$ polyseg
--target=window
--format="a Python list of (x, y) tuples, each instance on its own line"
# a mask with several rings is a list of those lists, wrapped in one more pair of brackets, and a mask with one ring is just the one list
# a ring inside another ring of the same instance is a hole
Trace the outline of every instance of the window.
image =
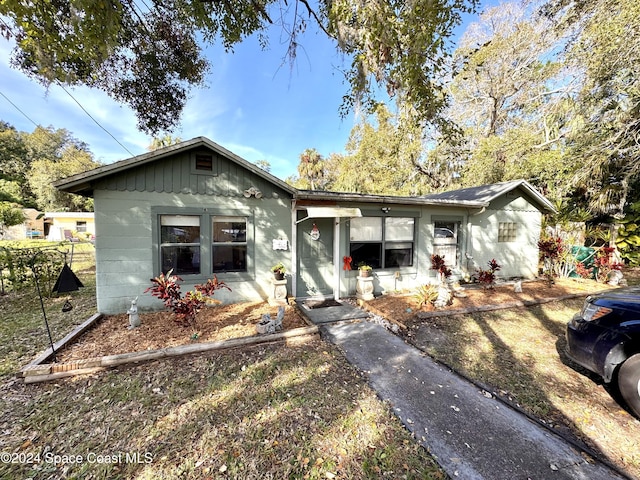
[(415, 218), (399, 217), (359, 217), (351, 219), (350, 228), (350, 254), (353, 260), (353, 265), (356, 266), (361, 263), (365, 263), (374, 268), (394, 268), (413, 265), (414, 233)]
[(87, 222), (85, 221), (77, 221), (76, 224), (76, 231), (79, 233), (83, 233), (87, 231)]
[(517, 240), (517, 223), (511, 222), (500, 222), (498, 228), (498, 242), (513, 242)]
[(224, 210), (209, 211), (209, 208), (152, 207), (156, 219), (152, 228), (157, 242), (153, 244), (154, 254), (154, 271), (166, 273), (172, 269), (174, 274), (186, 277), (191, 276), (190, 280), (195, 282), (211, 277), (215, 274), (223, 274), (226, 278), (247, 279), (252, 278), (254, 248), (253, 217), (250, 209)]
[(217, 216), (212, 218), (212, 260), (213, 272), (247, 272), (247, 221), (245, 217), (225, 216)]
[(457, 222), (449, 221), (434, 221), (434, 244), (453, 244), (457, 243)]
[(163, 274), (173, 269), (173, 273), (178, 275), (187, 274), (200, 274), (200, 216), (173, 215), (160, 215), (160, 245), (161, 267)]

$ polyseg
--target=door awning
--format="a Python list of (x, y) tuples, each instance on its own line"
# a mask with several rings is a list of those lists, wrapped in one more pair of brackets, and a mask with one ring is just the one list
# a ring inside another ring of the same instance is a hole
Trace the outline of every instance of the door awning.
[(304, 218), (297, 221), (296, 224), (301, 222), (310, 218), (333, 218), (356, 217), (363, 217), (360, 208), (350, 207), (324, 207), (310, 206), (308, 207), (304, 207), (307, 211), (307, 216)]

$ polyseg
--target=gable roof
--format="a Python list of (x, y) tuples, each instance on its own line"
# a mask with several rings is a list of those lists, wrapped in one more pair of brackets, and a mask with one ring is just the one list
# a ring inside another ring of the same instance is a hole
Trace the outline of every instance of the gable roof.
[(541, 194), (530, 184), (525, 179), (516, 180), (472, 187), (434, 194), (426, 195), (420, 198), (446, 203), (475, 202), (487, 207), (492, 201), (512, 191), (520, 188), (526, 193), (537, 207), (545, 213), (554, 213), (556, 210), (552, 203)]
[(204, 147), (208, 148), (292, 195), (297, 200), (343, 202), (383, 203), (425, 205), (441, 205), (474, 208), (488, 207), (493, 200), (511, 191), (519, 188), (523, 190), (538, 209), (545, 213), (557, 212), (554, 206), (530, 184), (524, 180), (517, 180), (461, 189), (440, 193), (414, 197), (338, 192), (298, 190), (278, 178), (205, 137), (200, 136), (186, 141), (81, 173), (57, 181), (52, 184), (60, 190), (91, 197), (95, 182), (127, 171), (186, 151)]
[(93, 183), (103, 179), (149, 163), (155, 162), (173, 155), (201, 147), (206, 147), (234, 162), (258, 176), (293, 195), (297, 190), (278, 178), (205, 137), (201, 136), (176, 144), (123, 160), (59, 180), (53, 183), (55, 187), (61, 190), (86, 196), (92, 196)]

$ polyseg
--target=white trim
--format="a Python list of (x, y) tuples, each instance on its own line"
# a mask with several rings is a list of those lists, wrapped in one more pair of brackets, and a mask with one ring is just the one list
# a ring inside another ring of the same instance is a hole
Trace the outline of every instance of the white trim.
[(333, 247), (334, 278), (333, 285), (333, 297), (337, 302), (340, 298), (340, 257), (339, 259), (340, 251), (340, 223), (339, 218), (334, 218)]
[(295, 223), (300, 223), (310, 218), (327, 218), (362, 217), (362, 213), (359, 208), (351, 207), (323, 207), (308, 206), (304, 207), (299, 207), (307, 210), (307, 217), (299, 220)]
[(45, 212), (44, 218), (87, 218), (94, 219), (94, 212)]
[(291, 296), (295, 298), (297, 297), (297, 289), (298, 277), (297, 264), (298, 266), (297, 257), (298, 253), (297, 248), (298, 229), (296, 220), (297, 212), (298, 211), (295, 205), (295, 200), (292, 205), (291, 212), (292, 237), (291, 244), (291, 258), (292, 256), (291, 267), (292, 289)]

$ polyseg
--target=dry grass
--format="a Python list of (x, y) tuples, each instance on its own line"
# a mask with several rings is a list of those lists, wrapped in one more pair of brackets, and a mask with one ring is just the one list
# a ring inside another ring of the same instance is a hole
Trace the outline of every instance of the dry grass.
[[(33, 455), (81, 455), (85, 461), (78, 465), (55, 465), (42, 461), (31, 464), (0, 464), (1, 478), (334, 478), (446, 478), (431, 457), (419, 446), (358, 374), (337, 351), (317, 339), (309, 344), (297, 347), (269, 346), (157, 362), (53, 383), (27, 386), (16, 382), (7, 382), (2, 387), (1, 450)], [(90, 453), (119, 458), (119, 462), (106, 464), (90, 463)], [(148, 463), (126, 462), (136, 454)]]
[[(414, 314), (403, 319), (408, 329), (402, 333), (408, 341), (468, 377), (484, 385), (491, 391), (556, 429), (585, 443), (631, 475), (640, 478), (640, 421), (632, 417), (615, 399), (615, 392), (603, 386), (599, 380), (585, 370), (571, 363), (565, 355), (565, 325), (581, 306), (584, 298), (579, 298), (527, 308), (518, 308), (477, 314), (459, 315), (421, 320)], [(416, 306), (412, 297), (397, 297), (390, 307), (381, 300), (376, 303), (377, 310), (386, 310), (387, 316)]]
[[(361, 376), (335, 348), (319, 340), (293, 347), (270, 345), (159, 361), (43, 384), (25, 385), (12, 376), (16, 371), (49, 345), (38, 301), (32, 290), (0, 297), (0, 430), (0, 452), (12, 453), (15, 463), (0, 462), (0, 478), (60, 479), (65, 478), (99, 479), (304, 478), (393, 478), (442, 479), (447, 477), (431, 456), (412, 438), (386, 404), (380, 401)], [(95, 312), (94, 277), (91, 267), (80, 266), (80, 277), (87, 287), (72, 295), (75, 308), (69, 315), (59, 312), (64, 298), (46, 300), (47, 315), (56, 341)], [(71, 456), (82, 461), (71, 463)]]
[[(40, 302), (34, 286), (17, 292), (12, 292), (0, 297), (0, 382), (10, 378), (22, 367), (29, 362), (40, 352), (50, 346)], [(76, 292), (72, 292), (61, 297), (52, 296), (43, 298), (47, 318), (54, 342), (63, 337), (76, 326), (80, 324), (96, 312), (95, 287), (95, 273), (93, 267), (84, 260), (79, 264), (74, 260), (73, 270), (77, 273), (85, 286)], [(66, 299), (70, 299), (74, 309), (67, 313), (60, 311)]]

